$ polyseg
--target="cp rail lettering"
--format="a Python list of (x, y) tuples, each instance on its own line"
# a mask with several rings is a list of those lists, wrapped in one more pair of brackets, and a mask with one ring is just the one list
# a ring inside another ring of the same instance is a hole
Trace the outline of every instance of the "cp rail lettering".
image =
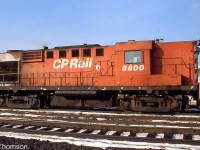
[(53, 68), (57, 69), (61, 69), (67, 66), (69, 66), (69, 68), (91, 68), (92, 66), (92, 62), (93, 58), (86, 58), (86, 60), (72, 59), (71, 60), (67, 59), (58, 59), (54, 60), (53, 64)]

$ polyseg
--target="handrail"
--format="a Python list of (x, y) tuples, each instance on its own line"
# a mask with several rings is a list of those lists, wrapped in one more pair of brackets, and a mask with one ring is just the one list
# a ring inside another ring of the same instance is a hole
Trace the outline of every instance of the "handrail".
[[(8, 73), (0, 74), (0, 85), (1, 83), (4, 87), (6, 83), (7, 84), (15, 84), (15, 86), (17, 86), (16, 83), (20, 84), (20, 86), (69, 86), (67, 85), (73, 86), (86, 85), (93, 86), (94, 84), (94, 78), (91, 74), (91, 76), (83, 76), (81, 72), (46, 72), (44, 73)], [(9, 76), (13, 76), (13, 78), (9, 78)], [(18, 80), (13, 80), (11, 79), (15, 78)], [(91, 72), (92, 74), (92, 71), (88, 71), (86, 72)], [(88, 80), (83, 80), (83, 79), (87, 79)]]

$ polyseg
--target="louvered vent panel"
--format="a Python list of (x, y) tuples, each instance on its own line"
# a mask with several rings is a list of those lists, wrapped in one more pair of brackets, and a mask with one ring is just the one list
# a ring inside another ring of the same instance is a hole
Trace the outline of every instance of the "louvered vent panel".
[(42, 62), (43, 60), (43, 51), (25, 51), (27, 52), (23, 52), (22, 55), (22, 62)]

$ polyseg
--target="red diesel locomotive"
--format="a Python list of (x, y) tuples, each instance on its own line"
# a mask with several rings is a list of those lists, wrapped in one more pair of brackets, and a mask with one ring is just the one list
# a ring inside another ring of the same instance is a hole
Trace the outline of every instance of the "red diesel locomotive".
[(159, 40), (143, 41), (136, 41), (132, 40), (127, 42), (119, 42), (114, 45), (102, 46), (98, 44), (67, 46), (57, 47), (50, 49), (46, 47), (36, 50), (9, 50), (4, 53), (0, 53), (0, 106), (20, 108), (43, 107), (51, 108), (56, 107), (86, 107), (90, 108), (99, 107), (117, 107), (122, 110), (128, 110), (146, 112), (165, 112), (183, 109), (187, 108), (188, 104), (188, 95), (192, 95), (194, 99), (199, 100), (198, 81), (198, 65), (199, 41), (163, 42)]

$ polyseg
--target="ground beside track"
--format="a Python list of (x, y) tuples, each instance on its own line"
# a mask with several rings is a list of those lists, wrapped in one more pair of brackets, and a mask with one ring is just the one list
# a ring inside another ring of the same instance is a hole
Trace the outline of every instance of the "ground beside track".
[[(27, 150), (102, 150), (102, 148), (95, 147), (83, 146), (79, 146), (71, 144), (69, 144), (65, 142), (53, 142), (55, 143), (48, 141), (41, 141), (33, 139), (22, 139), (12, 138), (4, 137), (0, 137), (0, 149), (5, 148), (9, 149), (9, 148), (13, 147), (10, 145), (20, 145), (22, 147), (27, 148)], [(132, 148), (115, 148), (109, 147), (105, 149), (114, 150), (135, 150)]]

